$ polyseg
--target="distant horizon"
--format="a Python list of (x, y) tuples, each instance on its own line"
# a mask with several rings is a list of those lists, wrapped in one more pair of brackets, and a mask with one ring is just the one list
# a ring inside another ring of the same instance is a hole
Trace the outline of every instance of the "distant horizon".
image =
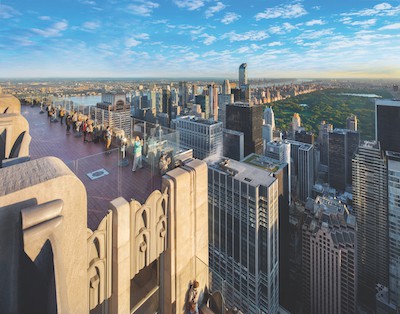
[(245, 4), (237, 0), (86, 0), (49, 2), (44, 0), (30, 1), (0, 0), (0, 21), (3, 31), (0, 35), (0, 63), (1, 75), (6, 78), (133, 78), (179, 78), (183, 77), (210, 78), (237, 78), (239, 65), (245, 61), (248, 65), (248, 77), (255, 79), (267, 77), (281, 78), (285, 77), (341, 79), (400, 79), (399, 53), (400, 49), (400, 2), (396, 0), (359, 1), (349, 0), (338, 4), (331, 1), (274, 0), (264, 1), (249, 0)]
[[(238, 81), (238, 78), (230, 77), (208, 77), (204, 76), (192, 77), (181, 77), (177, 76), (175, 77), (147, 76), (138, 77), (122, 76), (118, 77), (106, 76), (102, 77), (102, 76), (95, 77), (85, 76), (78, 77), (80, 76), (50, 77), (52, 76), (46, 77), (30, 77), (0, 77), (0, 82), (4, 83), (8, 81), (29, 80), (98, 80), (168, 80), (178, 80), (180, 81), (185, 80), (189, 81), (212, 80), (221, 80)], [(308, 80), (312, 81), (323, 80), (340, 80), (369, 81), (373, 80), (392, 81), (400, 80), (400, 77), (389, 78), (383, 77), (277, 77), (273, 78), (267, 77), (250, 77), (249, 75), (248, 80), (260, 80), (279, 81)]]

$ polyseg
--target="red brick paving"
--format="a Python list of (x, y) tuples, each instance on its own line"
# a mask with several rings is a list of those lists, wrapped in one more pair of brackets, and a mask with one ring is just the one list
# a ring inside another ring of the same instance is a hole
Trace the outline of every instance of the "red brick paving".
[[(76, 174), (86, 187), (88, 198), (87, 202), (88, 214), (88, 227), (94, 231), (108, 211), (110, 201), (120, 196), (124, 197), (127, 201), (133, 198), (143, 203), (153, 190), (161, 188), (161, 176), (157, 173), (157, 169), (152, 169), (144, 164), (144, 169), (139, 169), (134, 173), (131, 171), (132, 167), (132, 160), (129, 160), (129, 165), (126, 167), (119, 167), (118, 162), (123, 158), (118, 148), (114, 148), (111, 154), (104, 154), (104, 143), (83, 143), (83, 137), (76, 137), (72, 131), (70, 135), (66, 135), (66, 126), (59, 123), (50, 123), (46, 114), (39, 114), (40, 109), (36, 107), (23, 106), (21, 109), (22, 113), (28, 121), (30, 126), (30, 134), (32, 138), (30, 146), (30, 151), (31, 159), (35, 159), (47, 156), (54, 156), (59, 158), (64, 161), (71, 170)], [(91, 180), (86, 174), (102, 168), (106, 169), (110, 174), (95, 180)]]

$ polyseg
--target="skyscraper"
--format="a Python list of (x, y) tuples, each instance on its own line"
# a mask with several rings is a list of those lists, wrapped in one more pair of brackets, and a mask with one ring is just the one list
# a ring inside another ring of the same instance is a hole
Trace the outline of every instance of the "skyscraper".
[(247, 73), (247, 63), (242, 63), (239, 68), (239, 87), (243, 86), (248, 84)]
[(388, 211), (389, 221), (388, 226), (389, 248), (389, 299), (392, 304), (397, 307), (397, 310), (400, 311), (400, 153), (392, 152), (386, 152), (388, 171)]
[(167, 113), (168, 117), (168, 127), (172, 118), (172, 106), (171, 91), (168, 89), (163, 89), (162, 98), (162, 103), (163, 113)]
[(265, 170), (269, 172), (271, 176), (275, 177), (278, 181), (278, 193), (279, 227), (279, 284), (280, 304), (285, 305), (290, 302), (291, 296), (288, 295), (288, 288), (289, 284), (288, 280), (289, 271), (288, 267), (289, 263), (289, 199), (289, 176), (288, 167), (291, 165), (284, 161), (280, 161), (264, 156), (252, 154), (244, 158), (243, 162)]
[(347, 129), (354, 131), (357, 131), (358, 129), (358, 119), (356, 115), (353, 114), (349, 116), (346, 121)]
[(242, 63), (239, 68), (239, 82), (240, 96), (240, 100), (245, 102), (249, 102), (250, 100), (250, 87), (248, 83), (247, 72), (247, 63)]
[(229, 104), (234, 102), (234, 95), (232, 94), (219, 94), (218, 97), (218, 120), (222, 122), (224, 129), (226, 126), (226, 106)]
[(203, 159), (216, 154), (222, 156), (223, 135), (222, 124), (221, 122), (216, 122), (210, 119), (200, 119), (188, 116), (186, 116), (175, 119), (176, 126), (176, 130), (179, 131), (180, 145), (188, 149), (193, 149), (193, 156), (199, 159)]
[(325, 122), (326, 121), (322, 121), (319, 127), (318, 144), (319, 144), (320, 154), (320, 163), (326, 166), (328, 165), (329, 142), (329, 133), (333, 131), (333, 125)]
[[(223, 159), (217, 162), (208, 164), (209, 236), (209, 263), (211, 270), (224, 279), (234, 290), (224, 296), (228, 305), (235, 304), (245, 313), (259, 313), (258, 308), (267, 313), (277, 313), (279, 309), (279, 236), (278, 211), (278, 180), (271, 176), (269, 172), (244, 163), (227, 159)], [(218, 282), (217, 278), (212, 282), (214, 290), (222, 290), (222, 282)]]
[(187, 83), (186, 81), (182, 81), (180, 82), (179, 83), (179, 105), (185, 108), (187, 107), (187, 103), (189, 99), (189, 92), (188, 88)]
[(295, 134), (299, 129), (301, 126), (301, 122), (300, 115), (298, 113), (294, 113), (294, 114), (292, 118), (292, 139), (295, 139)]
[(346, 206), (336, 199), (330, 199), (318, 196), (315, 200), (309, 198), (306, 204), (305, 218), (302, 230), (302, 256), (303, 290), (305, 302), (305, 313), (319, 314), (324, 313), (340, 314), (344, 313), (352, 314), (357, 312), (357, 269), (356, 260), (357, 256), (356, 219), (349, 211)]
[(231, 88), (229, 80), (224, 80), (223, 84), (222, 85), (222, 94), (227, 95), (231, 94)]
[(218, 121), (218, 90), (216, 84), (213, 83), (208, 86), (209, 99), (210, 103), (210, 108), (211, 112), (210, 117), (214, 119), (214, 121)]
[(382, 150), (386, 151), (387, 150), (396, 152), (400, 152), (400, 129), (398, 126), (400, 119), (400, 100), (375, 100), (375, 116), (376, 136), (376, 140), (380, 142)]
[(358, 265), (359, 299), (374, 309), (375, 290), (377, 283), (388, 287), (388, 233), (387, 229), (388, 223), (387, 194), (387, 167), (386, 162), (380, 147), (379, 142), (371, 141), (370, 142), (364, 141), (359, 147), (352, 161), (353, 167), (353, 204), (354, 212), (357, 218), (358, 230), (357, 234), (358, 250)]
[(347, 185), (351, 185), (352, 179), (352, 158), (358, 147), (360, 139), (360, 134), (356, 131), (352, 131), (345, 129), (335, 129), (333, 132), (329, 133), (329, 142), (328, 165), (329, 170), (328, 177), (330, 186), (339, 190), (344, 191)]
[(312, 189), (314, 182), (314, 146), (310, 144), (289, 140), (285, 141), (290, 144), (290, 150), (291, 158), (293, 161), (293, 168), (290, 169), (292, 177), (296, 179), (292, 182), (294, 182), (296, 193), (292, 193), (298, 197), (296, 198), (306, 203), (307, 198), (312, 196)]
[(229, 129), (242, 132), (244, 133), (245, 157), (251, 153), (262, 154), (263, 150), (262, 129), (262, 117), (263, 109), (261, 105), (251, 105), (248, 103), (243, 103), (235, 102), (237, 103), (230, 104), (226, 106), (226, 128)]
[(275, 129), (275, 120), (274, 113), (272, 107), (267, 107), (264, 111), (264, 124), (268, 124), (271, 125), (273, 132)]

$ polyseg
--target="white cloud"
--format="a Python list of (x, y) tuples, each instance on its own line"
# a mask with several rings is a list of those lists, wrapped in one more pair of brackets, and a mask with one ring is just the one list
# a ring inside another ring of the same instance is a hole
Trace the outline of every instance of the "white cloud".
[(268, 44), (269, 47), (280, 46), (284, 45), (280, 42), (278, 41), (274, 41), (276, 42), (272, 42)]
[(140, 34), (136, 34), (131, 37), (133, 37), (137, 39), (140, 39), (145, 40), (149, 39), (149, 34), (145, 33), (138, 33)]
[(62, 20), (53, 24), (53, 25), (45, 29), (40, 29), (34, 28), (30, 29), (35, 33), (44, 37), (56, 37), (61, 36), (62, 31), (65, 31), (68, 27), (68, 23), (66, 20)]
[(204, 38), (203, 43), (208, 46), (209, 45), (210, 45), (216, 41), (217, 39), (216, 37), (212, 35), (207, 35), (209, 34), (205, 33), (203, 34), (198, 37), (203, 38)]
[(308, 12), (306, 11), (301, 3), (296, 3), (294, 4), (282, 5), (276, 6), (272, 8), (268, 8), (263, 12), (258, 13), (255, 17), (257, 21), (263, 19), (284, 18), (295, 18), (300, 17), (307, 14)]
[(127, 7), (128, 11), (128, 13), (135, 14), (133, 15), (146, 16), (144, 17), (150, 16), (154, 9), (158, 8), (160, 4), (150, 1), (140, 0), (136, 0), (134, 4), (132, 4)]
[(400, 23), (393, 23), (395, 24), (390, 24), (382, 27), (378, 29), (381, 30), (393, 30), (400, 29)]
[(373, 8), (369, 9), (365, 9), (358, 11), (347, 13), (340, 14), (343, 16), (392, 16), (396, 15), (400, 13), (400, 5), (395, 7), (388, 3), (384, 2), (376, 5)]
[(275, 34), (285, 34), (292, 31), (292, 30), (297, 29), (297, 27), (289, 23), (285, 22), (280, 26), (273, 26), (268, 29), (270, 33)]
[(21, 15), (21, 13), (15, 9), (10, 6), (6, 5), (0, 3), (0, 18), (5, 19), (11, 18), (18, 15)]
[(39, 19), (42, 20), (50, 20), (52, 19), (48, 16), (40, 16)]
[(309, 30), (304, 32), (296, 38), (301, 41), (305, 39), (306, 40), (310, 40), (320, 38), (328, 35), (332, 35), (333, 33), (333, 29), (326, 29), (317, 31), (311, 30)]
[(125, 46), (128, 48), (135, 47), (139, 45), (140, 43), (141, 45), (141, 41), (139, 41), (134, 38), (126, 38), (125, 41)]
[(187, 9), (191, 11), (194, 10), (196, 10), (204, 6), (205, 5), (205, 1), (203, 0), (174, 0), (174, 3), (180, 8)]
[(87, 21), (89, 22), (85, 22), (82, 26), (83, 30), (86, 30), (91, 31), (95, 30), (100, 27), (100, 23), (97, 21)]
[(311, 20), (305, 23), (306, 26), (323, 25), (326, 23), (320, 19), (313, 19), (315, 20)]
[(95, 4), (96, 6), (96, 2), (91, 0), (81, 0), (80, 3), (94, 6)]
[(350, 18), (349, 17), (345, 17), (340, 20), (343, 24), (347, 25), (356, 26), (367, 27), (375, 25), (377, 20), (375, 19), (370, 19), (362, 21), (354, 21)]
[(211, 17), (216, 13), (220, 11), (221, 11), (226, 8), (226, 5), (221, 2), (217, 2), (216, 5), (211, 7), (206, 10), (205, 15), (206, 18), (210, 18)]
[(243, 33), (239, 34), (234, 31), (228, 33), (226, 33), (221, 36), (221, 39), (229, 39), (230, 42), (243, 41), (249, 40), (250, 41), (257, 41), (265, 39), (269, 37), (269, 35), (264, 31), (250, 31)]
[(225, 14), (225, 15), (221, 20), (221, 22), (227, 25), (232, 23), (236, 21), (241, 17), (240, 15), (233, 12), (229, 12)]

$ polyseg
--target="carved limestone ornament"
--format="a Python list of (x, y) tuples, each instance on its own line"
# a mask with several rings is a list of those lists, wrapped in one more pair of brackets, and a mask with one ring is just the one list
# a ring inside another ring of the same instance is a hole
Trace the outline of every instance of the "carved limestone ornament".
[(106, 217), (104, 217), (99, 226), (94, 232), (88, 229), (88, 237), (87, 241), (88, 249), (88, 278), (89, 300), (89, 307), (91, 311), (93, 309), (98, 305), (102, 303), (107, 299), (111, 297), (112, 291), (112, 213), (110, 210)]
[(147, 199), (145, 203), (142, 206), (138, 201), (134, 200), (130, 201), (131, 214), (131, 279), (142, 269), (150, 264), (159, 257), (160, 254), (165, 251), (166, 247), (167, 225), (167, 220), (168, 192), (166, 188), (162, 193), (157, 190), (153, 191)]

